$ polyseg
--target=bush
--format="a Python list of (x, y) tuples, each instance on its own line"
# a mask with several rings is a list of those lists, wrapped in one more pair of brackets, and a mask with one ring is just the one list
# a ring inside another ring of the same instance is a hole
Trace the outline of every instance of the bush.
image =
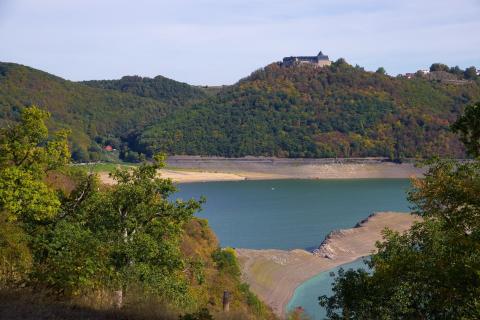
[(234, 249), (230, 248), (220, 249), (220, 248), (212, 254), (212, 258), (213, 258), (216, 264), (219, 271), (224, 272), (235, 277), (241, 276), (240, 268), (237, 261)]
[(203, 308), (197, 312), (190, 314), (186, 314), (182, 316), (179, 317), (179, 320), (211, 320), (215, 319), (213, 317), (206, 308)]
[(242, 283), (239, 288), (242, 293), (246, 298), (247, 303), (255, 312), (255, 313), (259, 315), (264, 313), (265, 311), (265, 307), (264, 305), (256, 295), (250, 291), (249, 285), (245, 283)]

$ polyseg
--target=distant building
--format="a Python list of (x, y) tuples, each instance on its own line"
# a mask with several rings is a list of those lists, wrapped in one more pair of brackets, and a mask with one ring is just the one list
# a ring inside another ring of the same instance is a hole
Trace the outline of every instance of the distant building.
[(113, 151), (113, 147), (109, 145), (108, 145), (104, 147), (104, 150), (109, 152)]
[(415, 77), (417, 75), (414, 73), (406, 73), (405, 76), (407, 79), (411, 79)]
[(317, 56), (292, 56), (283, 58), (283, 61), (282, 66), (286, 66), (286, 67), (303, 64), (310, 64), (315, 65), (319, 67), (327, 66), (331, 65), (331, 61), (330, 61), (328, 56), (323, 54), (321, 50)]

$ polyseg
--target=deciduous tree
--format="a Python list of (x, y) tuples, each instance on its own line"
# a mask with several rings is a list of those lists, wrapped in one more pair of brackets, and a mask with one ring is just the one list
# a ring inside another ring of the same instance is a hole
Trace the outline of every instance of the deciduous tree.
[[(320, 304), (326, 308), (329, 319), (480, 319), (480, 200), (480, 161), (460, 163), (456, 161), (438, 160), (432, 162), (424, 178), (415, 180), (413, 189), (409, 194), (409, 199), (414, 205), (415, 213), (423, 217), (424, 221), (414, 225), (411, 230), (402, 235), (391, 231), (385, 231), (385, 241), (377, 244), (378, 252), (372, 256), (366, 267), (372, 269), (372, 275), (363, 270), (340, 271), (333, 284), (333, 295), (320, 297)], [(480, 118), (479, 105), (470, 106), (454, 127), (459, 129), (467, 137), (465, 141), (470, 152), (478, 156), (478, 138), (475, 134)]]
[(61, 130), (50, 136), (45, 123), (49, 116), (47, 112), (33, 106), (22, 110), (20, 122), (0, 130), (0, 272), (0, 282), (23, 279), (31, 266), (32, 260), (29, 244), (29, 236), (36, 223), (52, 218), (59, 212), (60, 202), (54, 190), (47, 185), (44, 180), (46, 172), (60, 167), (69, 161), (70, 155), (68, 150), (67, 137), (68, 131)]
[(462, 142), (463, 142), (469, 154), (476, 157), (480, 156), (480, 102), (475, 104), (467, 106), (464, 113), (452, 126), (453, 131), (458, 133)]

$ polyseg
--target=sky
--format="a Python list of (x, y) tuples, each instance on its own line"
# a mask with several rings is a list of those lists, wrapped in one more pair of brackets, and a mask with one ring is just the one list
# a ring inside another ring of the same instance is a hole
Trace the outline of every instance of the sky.
[(24, 64), (74, 81), (96, 79), (115, 79), (127, 75), (153, 76), (161, 75), (180, 81), (198, 85), (232, 84), (257, 69), (290, 55), (315, 55), (321, 50), (333, 60), (343, 57), (351, 64), (357, 64), (373, 71), (382, 66), (392, 75), (426, 69), (434, 62), (442, 62), (452, 66), (457, 65), (463, 68), (474, 65), (480, 68), (480, 0), (197, 0), (0, 0), (0, 61)]

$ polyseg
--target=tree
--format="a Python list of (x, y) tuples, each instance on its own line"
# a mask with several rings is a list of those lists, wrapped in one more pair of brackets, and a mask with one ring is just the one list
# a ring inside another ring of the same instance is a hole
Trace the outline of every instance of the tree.
[(463, 70), (458, 66), (454, 66), (456, 67), (452, 67), (449, 69), (449, 73), (455, 74), (455, 75), (459, 76), (463, 76), (464, 74), (464, 70)]
[(62, 130), (50, 136), (45, 121), (50, 115), (34, 106), (22, 110), (20, 122), (0, 130), (0, 247), (1, 258), (0, 265), (0, 282), (4, 279), (20, 279), (30, 267), (32, 258), (27, 240), (36, 223), (53, 218), (59, 212), (60, 202), (54, 190), (48, 186), (44, 181), (46, 173), (62, 166), (69, 161), (70, 155), (68, 150), (67, 137), (68, 131)]
[(480, 102), (475, 104), (467, 106), (465, 109), (464, 115), (460, 116), (456, 122), (452, 126), (452, 130), (460, 135), (460, 139), (464, 144), (469, 154), (475, 157), (480, 156)]
[(467, 68), (464, 73), (464, 77), (467, 79), (473, 80), (477, 79), (478, 75), (477, 74), (477, 70), (474, 66), (470, 66), (472, 67)]
[(334, 296), (320, 298), (320, 304), (326, 307), (329, 319), (472, 319), (480, 317), (480, 250), (479, 246), (480, 232), (480, 204), (478, 200), (480, 189), (480, 162), (460, 164), (450, 161), (442, 161), (433, 164), (423, 180), (416, 181), (414, 190), (410, 193), (410, 200), (416, 204), (416, 213), (424, 218), (424, 222), (416, 224), (404, 235), (389, 231), (385, 233), (385, 241), (377, 245), (378, 253), (374, 254), (367, 266), (373, 270), (372, 276), (363, 270), (340, 271), (333, 285)]
[[(478, 194), (480, 194), (480, 161), (462, 163), (448, 160), (436, 160), (431, 162), (428, 171), (423, 179), (414, 180), (414, 186), (408, 197), (414, 205), (415, 212), (425, 220), (415, 225), (403, 235), (386, 230), (384, 234), (384, 242), (377, 244), (378, 252), (372, 256), (366, 266), (372, 270), (372, 275), (363, 270), (340, 271), (333, 284), (333, 293), (331, 297), (323, 296), (319, 298), (321, 305), (327, 308), (327, 314), (329, 319), (478, 319), (480, 315), (480, 206)], [(476, 105), (468, 108), (456, 125), (464, 129), (471, 135), (471, 130), (478, 127), (480, 116)], [(472, 140), (469, 136), (467, 148), (478, 156), (478, 138)]]
[(376, 71), (376, 73), (385, 75), (386, 73), (386, 72), (385, 68), (381, 67), (379, 67)]
[(157, 156), (152, 164), (147, 163), (132, 169), (118, 169), (111, 174), (117, 184), (109, 188), (100, 188), (95, 175), (80, 174), (75, 178), (77, 187), (70, 193), (58, 192), (46, 184), (45, 179), (48, 172), (58, 169), (68, 162), (70, 158), (67, 141), (68, 131), (59, 131), (50, 136), (45, 123), (50, 114), (35, 107), (24, 109), (19, 123), (0, 131), (0, 232), (0, 280), (19, 278), (19, 274), (30, 276), (31, 280), (55, 288), (64, 293), (76, 294), (85, 289), (118, 289), (118, 305), (122, 304), (124, 290), (132, 286), (157, 294), (178, 304), (188, 300), (186, 277), (183, 273), (185, 266), (179, 243), (183, 230), (183, 225), (190, 220), (194, 212), (200, 209), (200, 201), (171, 201), (170, 197), (176, 189), (171, 180), (158, 178), (156, 171), (164, 165), (164, 157)]
[(54, 215), (58, 210), (60, 203), (53, 190), (46, 185), (43, 180), (47, 172), (54, 170), (68, 163), (70, 156), (67, 140), (68, 130), (61, 130), (50, 136), (44, 121), (50, 117), (48, 113), (33, 106), (22, 110), (20, 123), (0, 130), (0, 212), (10, 220), (22, 219), (27, 220), (40, 220)]
[(172, 299), (181, 299), (186, 293), (181, 271), (185, 266), (179, 250), (179, 241), (184, 225), (200, 207), (200, 203), (192, 200), (186, 202), (178, 201), (173, 202), (168, 199), (177, 190), (170, 179), (162, 179), (157, 176), (157, 170), (164, 166), (164, 156), (156, 156), (154, 164), (145, 164), (133, 169), (118, 169), (110, 175), (117, 183), (112, 189), (92, 199), (88, 225), (99, 237), (110, 244), (111, 267), (114, 271), (114, 280), (119, 286), (118, 294), (119, 300), (117, 304), (121, 305), (124, 288), (133, 283), (140, 283), (147, 288)]
[[(65, 131), (50, 135), (45, 124), (48, 114), (35, 107), (24, 109), (20, 123), (1, 130), (0, 147), (0, 290), (14, 288), (13, 295), (22, 297), (24, 286), (41, 294), (41, 305), (59, 300), (69, 311), (75, 302), (68, 299), (75, 295), (95, 299), (95, 307), (99, 306), (97, 298), (102, 296), (102, 303), (111, 303), (112, 294), (116, 294), (116, 305), (121, 308), (126, 291), (133, 301), (142, 303), (152, 299), (177, 310), (202, 310), (185, 318), (211, 319), (209, 313), (201, 308), (207, 305), (210, 294), (216, 294), (216, 287), (206, 283), (203, 268), (208, 268), (208, 279), (223, 290), (232, 288), (242, 298), (237, 301), (260, 318), (264, 313), (263, 304), (244, 286), (240, 286), (239, 269), (232, 251), (227, 250), (214, 261), (210, 255), (218, 244), (206, 223), (190, 220), (203, 201), (171, 200), (176, 188), (171, 180), (159, 178), (158, 171), (164, 164), (164, 156), (154, 157), (154, 163), (144, 163), (137, 167), (117, 170), (110, 175), (117, 183), (112, 186), (101, 185), (96, 174), (88, 174), (76, 166), (61, 167), (69, 160)], [(132, 307), (124, 313), (119, 311), (120, 316), (131, 316)], [(195, 248), (191, 257), (186, 248)], [(199, 229), (192, 225), (202, 225)]]
[(25, 279), (25, 275), (30, 271), (32, 264), (32, 257), (28, 243), (28, 237), (20, 227), (3, 219), (0, 219), (0, 287), (9, 286), (13, 284), (17, 284)]
[(450, 69), (449, 68), (446, 64), (439, 63), (435, 63), (431, 65), (430, 70), (431, 72), (440, 71), (449, 72)]
[(340, 58), (338, 59), (334, 62), (331, 64), (337, 67), (345, 66), (349, 66), (348, 62), (343, 58)]
[(85, 228), (85, 221), (75, 216), (64, 216), (47, 225), (44, 229), (40, 229), (32, 239), (32, 246), (35, 259), (32, 273), (30, 277), (34, 282), (47, 286), (68, 297), (83, 294), (91, 290), (107, 290), (111, 288), (108, 283), (112, 276), (109, 267), (108, 245), (93, 232), (89, 228)]
[(164, 165), (164, 156), (157, 156), (152, 164), (145, 163), (135, 168), (116, 169), (111, 175), (117, 184), (104, 190), (97, 188), (95, 176), (86, 177), (76, 190), (64, 202), (62, 209), (62, 217), (40, 241), (37, 251), (42, 253), (38, 278), (57, 288), (68, 288), (72, 292), (79, 292), (83, 289), (104, 287), (115, 291), (116, 304), (120, 308), (123, 304), (125, 289), (134, 288), (151, 292), (176, 304), (186, 303), (189, 297), (187, 293), (188, 283), (184, 273), (185, 263), (180, 250), (180, 241), (184, 225), (200, 207), (201, 203), (193, 200), (185, 201), (171, 201), (170, 197), (176, 189), (171, 180), (159, 178), (156, 171)]

